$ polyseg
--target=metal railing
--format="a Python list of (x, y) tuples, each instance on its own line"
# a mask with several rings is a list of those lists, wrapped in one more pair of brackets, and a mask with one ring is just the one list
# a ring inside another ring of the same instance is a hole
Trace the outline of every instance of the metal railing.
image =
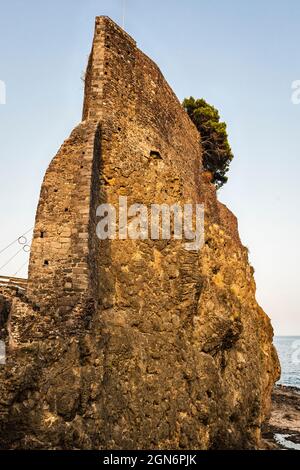
[(0, 274), (0, 288), (1, 286), (10, 287), (17, 287), (22, 289), (26, 289), (27, 288), (28, 280), (24, 278), (20, 278), (9, 276), (1, 276)]

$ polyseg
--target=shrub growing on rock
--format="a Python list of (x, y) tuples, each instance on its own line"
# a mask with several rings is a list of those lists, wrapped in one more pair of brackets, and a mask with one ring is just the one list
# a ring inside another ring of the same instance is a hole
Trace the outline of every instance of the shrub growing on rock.
[(220, 122), (220, 118), (218, 110), (208, 103), (203, 99), (195, 99), (191, 97), (183, 100), (183, 106), (186, 111), (201, 135), (203, 151), (203, 166), (205, 171), (212, 174), (212, 181), (218, 189), (228, 181), (226, 174), (233, 156), (228, 140), (225, 122)]

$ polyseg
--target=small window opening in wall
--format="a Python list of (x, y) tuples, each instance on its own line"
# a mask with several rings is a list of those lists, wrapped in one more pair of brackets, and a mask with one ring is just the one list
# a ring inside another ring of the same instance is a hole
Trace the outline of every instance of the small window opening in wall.
[(121, 127), (118, 127), (118, 131), (120, 132), (121, 131)]
[(44, 265), (47, 266), (49, 265), (49, 261), (48, 260), (44, 260)]
[(42, 231), (40, 233), (40, 238), (44, 238), (45, 233), (46, 232)]
[(155, 150), (151, 150), (150, 153), (150, 157), (154, 158), (155, 159), (162, 159), (160, 152)]
[(58, 191), (58, 189), (54, 189), (54, 192), (57, 193)]
[(69, 208), (65, 208), (65, 212), (68, 212), (69, 210)]

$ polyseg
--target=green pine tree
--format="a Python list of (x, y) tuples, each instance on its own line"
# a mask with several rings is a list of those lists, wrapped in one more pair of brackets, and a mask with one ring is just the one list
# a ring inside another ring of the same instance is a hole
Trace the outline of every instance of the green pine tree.
[(184, 99), (183, 104), (184, 109), (185, 109), (201, 135), (203, 151), (203, 165), (204, 169), (212, 174), (212, 181), (218, 189), (228, 181), (226, 174), (233, 156), (228, 140), (225, 123), (220, 121), (219, 111), (211, 105), (210, 105), (203, 99), (195, 99), (192, 97)]

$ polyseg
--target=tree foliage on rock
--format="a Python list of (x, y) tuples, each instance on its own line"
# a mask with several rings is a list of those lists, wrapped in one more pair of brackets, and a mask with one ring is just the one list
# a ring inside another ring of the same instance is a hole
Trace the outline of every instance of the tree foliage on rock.
[(226, 174), (233, 156), (228, 140), (225, 123), (220, 121), (219, 111), (211, 105), (210, 105), (203, 99), (195, 99), (192, 97), (183, 100), (183, 106), (200, 133), (202, 138), (203, 156), (203, 165), (204, 169), (212, 174), (212, 182), (219, 188), (228, 181)]

